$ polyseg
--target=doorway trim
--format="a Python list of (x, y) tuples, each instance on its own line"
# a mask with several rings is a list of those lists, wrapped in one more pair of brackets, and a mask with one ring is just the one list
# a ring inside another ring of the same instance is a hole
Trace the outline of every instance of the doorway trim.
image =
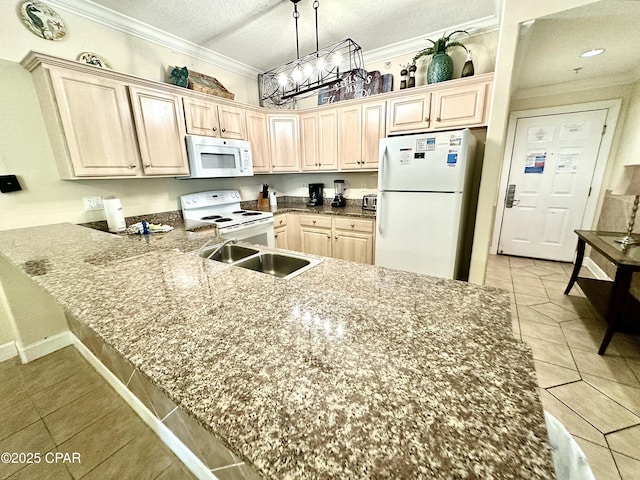
[(583, 229), (590, 229), (593, 224), (602, 189), (604, 176), (608, 161), (619, 116), (622, 100), (618, 99), (558, 106), (512, 112), (509, 117), (508, 129), (505, 139), (505, 147), (501, 172), (498, 195), (495, 212), (492, 241), (489, 251), (490, 254), (498, 254), (499, 241), (505, 206), (505, 199), (511, 164), (511, 158), (514, 147), (517, 119), (541, 116), (576, 113), (592, 110), (608, 109), (605, 133), (602, 138), (591, 184), (591, 193), (588, 198), (581, 227)]

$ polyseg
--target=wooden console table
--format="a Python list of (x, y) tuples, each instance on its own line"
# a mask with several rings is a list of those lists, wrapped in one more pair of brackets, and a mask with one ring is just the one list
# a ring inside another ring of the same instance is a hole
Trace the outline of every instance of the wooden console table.
[[(577, 255), (575, 265), (570, 279), (564, 293), (568, 295), (576, 281), (597, 311), (605, 318), (608, 324), (606, 332), (599, 349), (598, 354), (603, 355), (615, 331), (620, 329), (626, 323), (628, 327), (636, 328), (640, 327), (640, 302), (628, 292), (633, 272), (640, 271), (640, 245), (630, 246), (623, 249), (620, 243), (616, 243), (614, 239), (623, 237), (625, 233), (578, 230), (574, 230), (578, 236)], [(583, 262), (586, 243), (616, 266), (616, 272), (614, 281), (591, 279), (578, 276)]]

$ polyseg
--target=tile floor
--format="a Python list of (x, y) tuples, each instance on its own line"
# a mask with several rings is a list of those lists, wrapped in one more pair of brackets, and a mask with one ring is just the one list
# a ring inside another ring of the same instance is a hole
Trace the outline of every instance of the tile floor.
[(532, 348), (543, 407), (561, 421), (584, 451), (597, 480), (640, 480), (640, 337), (616, 333), (604, 356), (598, 356), (597, 351), (605, 331), (605, 322), (591, 307), (576, 284), (568, 297), (563, 293), (574, 265), (569, 264), (505, 256), (490, 256), (485, 283), (511, 291), (514, 335), (527, 343)]
[[(71, 346), (25, 365), (20, 364), (17, 358), (0, 363), (0, 452), (39, 452), (43, 460), (38, 464), (8, 464), (0, 462), (0, 479), (22, 480), (107, 479), (134, 479), (181, 480), (194, 478), (179, 460), (77, 351)], [(47, 463), (45, 453), (80, 453), (80, 463)]]

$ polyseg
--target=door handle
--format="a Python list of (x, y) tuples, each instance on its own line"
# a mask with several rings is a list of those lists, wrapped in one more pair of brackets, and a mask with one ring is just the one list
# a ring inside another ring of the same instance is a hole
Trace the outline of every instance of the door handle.
[(505, 208), (511, 208), (519, 203), (519, 200), (515, 200), (515, 196), (516, 186), (515, 184), (512, 184), (508, 185), (507, 193), (505, 201)]

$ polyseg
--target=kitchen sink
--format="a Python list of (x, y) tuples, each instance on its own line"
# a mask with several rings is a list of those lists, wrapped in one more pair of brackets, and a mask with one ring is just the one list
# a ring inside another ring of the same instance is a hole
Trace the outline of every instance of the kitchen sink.
[(255, 248), (229, 243), (222, 246), (218, 245), (213, 245), (198, 252), (199, 256), (206, 258), (270, 275), (279, 278), (289, 279), (294, 277), (322, 262), (321, 258), (278, 252), (260, 248)]
[(226, 244), (210, 257), (208, 256), (218, 247), (214, 245), (210, 248), (203, 251), (200, 256), (204, 258), (209, 258), (216, 261), (227, 263), (232, 263), (258, 253), (260, 250), (235, 244)]
[(281, 278), (287, 277), (294, 273), (301, 273), (301, 270), (307, 267), (311, 268), (313, 260), (317, 259), (310, 259), (294, 256), (276, 253), (261, 253), (236, 263), (236, 266), (272, 275)]

